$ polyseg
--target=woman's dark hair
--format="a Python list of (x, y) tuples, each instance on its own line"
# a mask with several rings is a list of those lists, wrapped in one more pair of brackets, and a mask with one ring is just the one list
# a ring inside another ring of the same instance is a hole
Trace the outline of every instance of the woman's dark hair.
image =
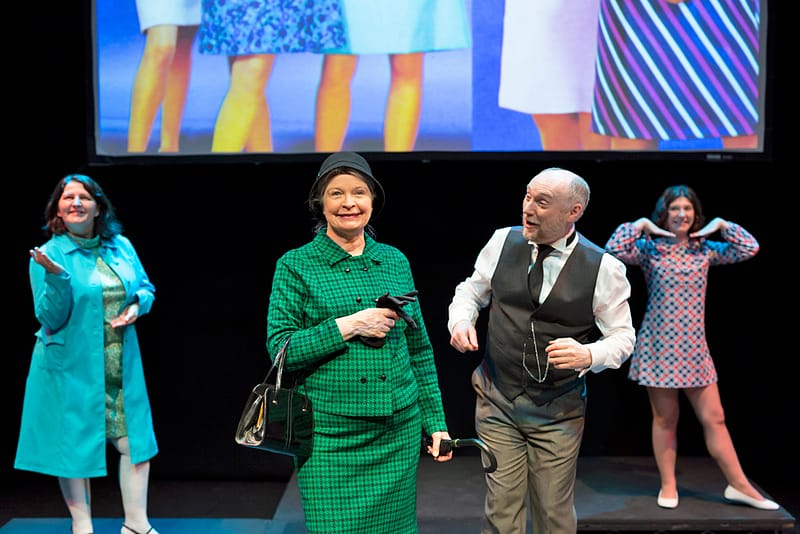
[(678, 198), (683, 197), (689, 200), (693, 207), (694, 211), (694, 221), (689, 233), (698, 231), (705, 223), (705, 219), (699, 198), (695, 192), (691, 187), (684, 185), (675, 185), (666, 188), (657, 201), (655, 208), (651, 216), (651, 220), (658, 226), (663, 229), (668, 229), (667, 221), (669, 205)]
[(122, 223), (117, 219), (114, 208), (98, 183), (88, 176), (80, 174), (70, 174), (61, 179), (56, 185), (46, 205), (44, 216), (46, 222), (42, 228), (48, 238), (52, 236), (67, 233), (67, 229), (62, 219), (58, 214), (58, 207), (60, 199), (67, 184), (74, 182), (81, 183), (97, 204), (100, 213), (96, 218), (94, 227), (95, 233), (105, 239), (110, 238), (123, 232)]
[[(308, 205), (312, 218), (314, 224), (313, 231), (315, 235), (328, 225), (323, 213), (323, 198), (324, 192), (329, 182), (336, 176), (343, 174), (349, 174), (360, 177), (367, 185), (373, 197), (373, 208), (375, 208), (375, 200), (377, 196), (374, 179), (360, 171), (350, 167), (342, 166), (333, 169), (318, 178), (313, 184), (309, 194)], [(373, 227), (369, 223), (365, 228), (365, 232), (373, 238), (376, 238), (376, 233)]]

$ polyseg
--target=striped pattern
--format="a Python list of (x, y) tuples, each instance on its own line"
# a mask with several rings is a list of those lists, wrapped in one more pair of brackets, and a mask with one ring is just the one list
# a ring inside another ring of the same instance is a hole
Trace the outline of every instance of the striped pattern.
[(675, 4), (660, 0), (603, 0), (600, 11), (592, 128), (599, 133), (622, 138), (671, 140), (712, 138), (756, 134), (759, 121), (759, 56), (760, 0), (692, 0)]

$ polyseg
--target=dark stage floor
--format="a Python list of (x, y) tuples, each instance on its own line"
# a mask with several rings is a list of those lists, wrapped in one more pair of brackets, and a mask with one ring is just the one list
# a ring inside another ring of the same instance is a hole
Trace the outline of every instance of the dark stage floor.
[[(776, 511), (764, 511), (726, 501), (721, 495), (726, 483), (714, 462), (708, 458), (679, 458), (679, 482), (680, 506), (672, 511), (656, 506), (655, 495), (658, 489), (658, 477), (651, 457), (587, 457), (580, 460), (576, 496), (579, 532), (712, 532), (719, 531), (794, 533), (800, 506), (800, 492), (764, 492), (783, 507)], [(163, 534), (265, 534), (304, 534), (299, 496), (294, 478), (287, 483), (248, 481), (164, 481), (154, 478), (151, 483), (150, 496), (151, 523)], [(456, 534), (479, 532), (484, 488), (482, 467), (478, 456), (462, 454), (449, 463), (437, 464), (423, 457), (419, 472), (418, 513), (421, 533)], [(33, 476), (12, 487), (3, 484), (0, 512), (0, 534), (62, 534), (69, 531), (69, 521), (54, 478)], [(107, 478), (93, 480), (93, 506), (95, 517), (95, 534), (117, 534), (120, 528), (122, 513), (115, 481)]]

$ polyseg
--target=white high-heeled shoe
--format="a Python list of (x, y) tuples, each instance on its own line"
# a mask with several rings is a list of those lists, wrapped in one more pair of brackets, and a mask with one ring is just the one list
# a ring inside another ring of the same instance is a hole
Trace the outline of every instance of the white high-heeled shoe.
[(724, 491), (724, 497), (729, 500), (743, 504), (745, 504), (758, 509), (767, 510), (777, 510), (780, 506), (775, 502), (765, 498), (762, 500), (758, 500), (748, 496), (737, 490), (729, 484)]

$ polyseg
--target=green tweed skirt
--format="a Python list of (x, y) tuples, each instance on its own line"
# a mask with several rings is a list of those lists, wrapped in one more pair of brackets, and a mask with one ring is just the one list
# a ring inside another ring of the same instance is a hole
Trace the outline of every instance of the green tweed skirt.
[(380, 534), (417, 534), (416, 501), (417, 468), (420, 456), (422, 424), (418, 404), (413, 404), (387, 417), (351, 417), (315, 412), (314, 446), (311, 456), (298, 470), (297, 474), (307, 531), (311, 534), (355, 534), (359, 533)]

